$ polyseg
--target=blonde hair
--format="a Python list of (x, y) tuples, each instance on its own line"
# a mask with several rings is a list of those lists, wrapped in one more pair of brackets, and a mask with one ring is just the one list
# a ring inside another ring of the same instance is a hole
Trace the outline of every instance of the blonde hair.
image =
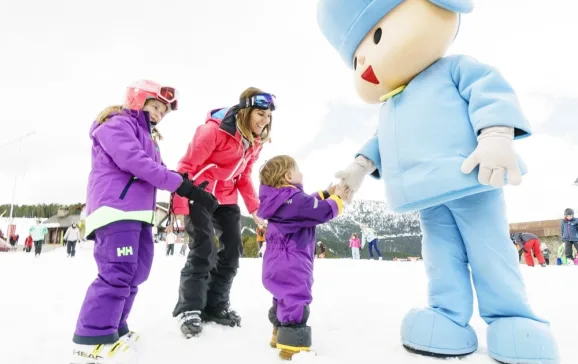
[[(251, 124), (251, 115), (254, 110), (260, 110), (254, 107), (249, 107), (241, 109), (237, 112), (237, 126), (242, 135), (252, 144), (254, 144), (255, 138), (252, 131)], [(265, 92), (258, 88), (250, 87), (243, 91), (239, 97), (240, 100), (244, 100)], [(259, 136), (260, 138), (260, 143), (263, 143), (269, 140), (271, 131), (272, 117), (271, 120), (263, 130)]]
[(264, 185), (270, 186), (275, 188), (279, 188), (284, 185), (288, 183), (285, 178), (285, 174), (289, 172), (297, 166), (296, 161), (291, 157), (287, 155), (279, 155), (267, 161), (262, 167), (260, 171), (260, 183)]
[[(104, 123), (106, 121), (114, 114), (120, 113), (124, 111), (125, 109), (123, 105), (114, 105), (106, 108), (100, 112), (97, 116), (96, 121), (100, 124)], [(157, 99), (150, 99), (150, 98), (145, 101), (143, 107), (145, 106), (151, 101)], [(162, 137), (156, 128), (152, 129), (158, 133), (160, 139), (162, 139)], [(170, 110), (170, 108), (167, 104), (167, 110)]]
[(114, 105), (108, 107), (103, 110), (97, 115), (96, 120), (99, 124), (101, 124), (108, 120), (111, 116), (113, 114), (121, 112), (123, 110), (123, 106), (121, 105)]

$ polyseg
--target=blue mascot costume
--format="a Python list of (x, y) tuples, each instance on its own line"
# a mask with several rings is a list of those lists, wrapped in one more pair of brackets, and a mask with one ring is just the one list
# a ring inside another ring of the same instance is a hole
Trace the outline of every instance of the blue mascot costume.
[(382, 103), (377, 133), (363, 146), (352, 163), (335, 175), (356, 192), (367, 174), (384, 181), (388, 203), (396, 213), (419, 211), (423, 234), (422, 253), (428, 278), (429, 308), (411, 309), (402, 321), (401, 334), (402, 345), (410, 351), (424, 355), (448, 357), (469, 355), (478, 349), (477, 335), (469, 324), (473, 311), (472, 281), (476, 291), (480, 315), (488, 325), (487, 342), (489, 356), (500, 362), (513, 364), (532, 363), (552, 364), (561, 362), (557, 346), (548, 322), (534, 313), (528, 303), (517, 254), (511, 243), (502, 186), (507, 183), (514, 185), (521, 183), (524, 166), (514, 151), (514, 140), (529, 136), (531, 131), (512, 88), (496, 69), (463, 55), (444, 56), (459, 30), (460, 14), (473, 11), (473, 0), (319, 0), (317, 19), (322, 33), (354, 72), (357, 94), (368, 103)]

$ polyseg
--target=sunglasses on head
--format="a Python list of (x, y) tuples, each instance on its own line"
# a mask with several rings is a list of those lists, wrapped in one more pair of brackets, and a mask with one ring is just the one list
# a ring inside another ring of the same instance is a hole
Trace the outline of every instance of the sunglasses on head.
[(276, 99), (275, 95), (266, 93), (261, 93), (263, 94), (258, 94), (246, 99), (241, 101), (239, 105), (242, 108), (248, 107), (252, 107), (264, 110), (269, 110), (274, 111), (276, 108)]

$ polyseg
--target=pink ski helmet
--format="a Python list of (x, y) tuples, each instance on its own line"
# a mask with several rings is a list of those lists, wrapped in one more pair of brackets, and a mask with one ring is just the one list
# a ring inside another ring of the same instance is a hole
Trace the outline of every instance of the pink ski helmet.
[(144, 106), (147, 99), (156, 99), (169, 106), (170, 110), (174, 111), (178, 109), (178, 92), (175, 88), (168, 86), (162, 86), (155, 82), (148, 80), (141, 80), (131, 84), (127, 88), (124, 107), (128, 109), (141, 110)]

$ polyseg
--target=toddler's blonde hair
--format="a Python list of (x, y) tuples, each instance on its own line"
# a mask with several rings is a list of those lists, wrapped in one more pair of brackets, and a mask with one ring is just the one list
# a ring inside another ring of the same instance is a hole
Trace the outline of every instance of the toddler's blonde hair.
[(262, 167), (260, 171), (260, 183), (264, 185), (270, 186), (275, 188), (279, 188), (284, 185), (288, 183), (285, 178), (285, 174), (289, 172), (297, 166), (296, 161), (291, 157), (287, 155), (279, 155), (267, 161)]

